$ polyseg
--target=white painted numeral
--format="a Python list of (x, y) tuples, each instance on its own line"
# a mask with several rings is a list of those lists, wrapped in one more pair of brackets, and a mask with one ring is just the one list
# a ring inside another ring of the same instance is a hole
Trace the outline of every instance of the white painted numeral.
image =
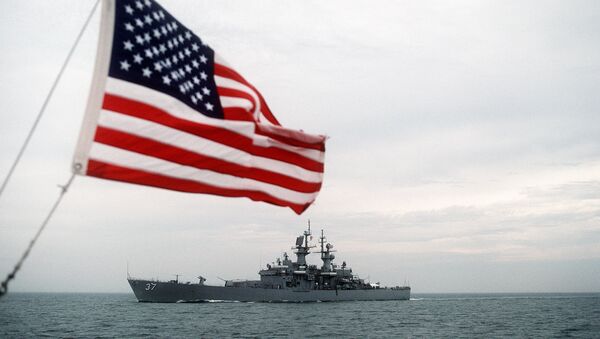
[(151, 291), (154, 290), (157, 284), (155, 283), (147, 283), (146, 286), (145, 290), (147, 291)]

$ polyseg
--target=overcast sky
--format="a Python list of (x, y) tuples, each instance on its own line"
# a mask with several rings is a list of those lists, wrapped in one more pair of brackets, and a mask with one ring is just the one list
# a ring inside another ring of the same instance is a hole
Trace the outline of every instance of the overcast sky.
[[(324, 186), (315, 204), (299, 217), (290, 210), (247, 200), (181, 193), (79, 176), (10, 288), (14, 291), (128, 292), (126, 265), (135, 277), (170, 279), (177, 273), (187, 281), (204, 274), (209, 283), (220, 284), (219, 278), (256, 278), (259, 267), (288, 251), (310, 218), (314, 230), (325, 228), (328, 240), (336, 246), (339, 263), (343, 260), (363, 277), (389, 286), (409, 282), (415, 292), (507, 292), (600, 291), (600, 1), (190, 1), (162, 0), (161, 4), (205, 41), (260, 90), (283, 126), (328, 135)], [(98, 10), (64, 75), (30, 145), (0, 201), (0, 274), (3, 279), (18, 259), (59, 193), (57, 186), (67, 180), (92, 75), (99, 24)], [(82, 24), (95, 1), (4, 1), (0, 2), (0, 178), (4, 178)]]

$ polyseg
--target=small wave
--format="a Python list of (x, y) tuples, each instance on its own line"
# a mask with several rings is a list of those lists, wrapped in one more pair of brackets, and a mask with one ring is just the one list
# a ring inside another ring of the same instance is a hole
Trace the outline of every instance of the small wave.
[(424, 300), (424, 298), (410, 298), (409, 300), (413, 301), (417, 301)]

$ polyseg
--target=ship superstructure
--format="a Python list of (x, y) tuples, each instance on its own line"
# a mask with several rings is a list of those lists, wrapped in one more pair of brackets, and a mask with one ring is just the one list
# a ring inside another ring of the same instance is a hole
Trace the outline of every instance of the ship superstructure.
[(351, 268), (348, 267), (344, 261), (340, 267), (332, 262), (335, 258), (333, 245), (327, 242), (322, 229), (319, 240), (320, 246), (320, 256), (323, 263), (321, 267), (307, 264), (306, 257), (311, 253), (311, 249), (317, 247), (309, 245), (309, 240), (312, 236), (310, 226), (302, 235), (297, 237), (295, 246), (293, 249), (297, 257), (296, 263), (290, 260), (287, 253), (283, 253), (283, 261), (279, 258), (272, 264), (268, 264), (265, 269), (259, 271), (260, 279), (260, 285), (266, 288), (284, 288), (300, 290), (354, 289), (367, 289), (377, 287), (374, 285), (365, 283), (365, 281), (354, 275)]
[(310, 244), (312, 234), (309, 222), (308, 228), (296, 239), (295, 246), (291, 248), (296, 256), (296, 262), (292, 261), (287, 253), (283, 253), (283, 258), (279, 258), (259, 271), (260, 280), (225, 280), (225, 286), (212, 286), (204, 284), (205, 279), (201, 277), (198, 283), (181, 283), (178, 279), (167, 282), (134, 279), (128, 278), (130, 285), (139, 301), (170, 302), (194, 302), (218, 300), (285, 302), (355, 300), (405, 300), (410, 298), (410, 286), (383, 287), (366, 282), (353, 273), (352, 269), (346, 265), (345, 261), (340, 265), (334, 264), (335, 254), (334, 246), (328, 242), (322, 230), (319, 238), (321, 266), (307, 264), (306, 258), (316, 246)]

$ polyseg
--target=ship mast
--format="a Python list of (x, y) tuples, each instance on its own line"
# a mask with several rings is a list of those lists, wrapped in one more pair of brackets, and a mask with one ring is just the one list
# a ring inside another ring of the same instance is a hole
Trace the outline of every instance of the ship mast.
[(308, 223), (308, 229), (303, 232), (303, 235), (297, 237), (295, 249), (296, 250), (295, 254), (297, 255), (297, 265), (305, 269), (306, 267), (306, 257), (310, 252), (310, 247), (308, 243), (310, 235), (312, 235), (310, 225), (310, 220)]
[(335, 252), (334, 251), (333, 249), (332, 251), (333, 245), (329, 243), (326, 244), (326, 238), (324, 234), (323, 230), (321, 230), (321, 236), (319, 241), (321, 246), (321, 258), (323, 262), (322, 271), (325, 272), (329, 272), (333, 271), (332, 262), (335, 257), (335, 255), (331, 252)]

